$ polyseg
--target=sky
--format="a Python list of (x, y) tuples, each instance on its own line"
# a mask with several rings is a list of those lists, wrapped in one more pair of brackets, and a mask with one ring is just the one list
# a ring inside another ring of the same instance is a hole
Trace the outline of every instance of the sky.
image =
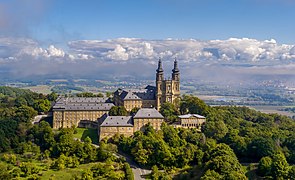
[[(138, 0), (12, 0), (0, 0), (0, 72), (7, 72), (17, 74), (34, 75), (42, 72), (30, 70), (31, 65), (37, 62), (44, 75), (52, 71), (49, 67), (58, 64), (62, 67), (70, 66), (73, 71), (66, 72), (56, 67), (58, 72), (71, 74), (77, 72), (77, 68), (83, 67), (90, 72), (98, 72), (92, 67), (113, 67), (119, 63), (135, 67), (144, 62), (147, 68), (154, 66), (159, 56), (168, 62), (177, 57), (183, 68), (204, 66), (211, 67), (230, 65), (242, 67), (251, 67), (252, 69), (243, 68), (245, 72), (253, 72), (256, 68), (263, 67), (266, 72), (266, 67), (275, 68), (278, 73), (293, 71), (295, 59), (295, 20), (295, 0)], [(23, 67), (27, 67), (29, 71), (23, 72)], [(118, 74), (123, 73), (119, 69)]]

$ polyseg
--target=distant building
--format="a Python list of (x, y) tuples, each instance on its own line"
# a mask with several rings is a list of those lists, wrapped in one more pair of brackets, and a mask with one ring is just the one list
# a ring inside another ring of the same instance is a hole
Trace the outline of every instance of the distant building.
[(92, 98), (80, 97), (63, 97), (58, 99), (52, 109), (53, 113), (53, 129), (64, 128), (68, 128), (73, 126), (80, 127), (97, 127), (97, 121), (101, 116), (109, 111), (114, 104), (110, 102), (109, 98), (102, 98), (96, 97)]
[(99, 121), (99, 127), (98, 132), (99, 136), (99, 140), (101, 140), (105, 138), (109, 138), (115, 135), (116, 134), (124, 135), (125, 136), (129, 136), (133, 135), (133, 133), (139, 130), (143, 131), (144, 126), (149, 123), (152, 125), (155, 130), (160, 130), (161, 124), (163, 123), (164, 119), (164, 118), (156, 109), (152, 108), (142, 108), (133, 116), (108, 116), (107, 114), (103, 115), (101, 119)]
[(199, 130), (201, 130), (202, 124), (203, 126), (206, 122), (206, 118), (203, 116), (196, 114), (187, 114), (185, 115), (180, 115), (178, 116), (179, 120), (180, 121), (175, 124), (174, 123), (174, 127), (191, 128), (195, 128)]

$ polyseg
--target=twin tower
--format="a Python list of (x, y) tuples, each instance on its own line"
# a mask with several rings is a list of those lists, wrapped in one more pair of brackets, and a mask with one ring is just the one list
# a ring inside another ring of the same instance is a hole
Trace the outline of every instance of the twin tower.
[(180, 74), (179, 72), (177, 60), (175, 59), (174, 63), (174, 67), (172, 71), (172, 79), (164, 79), (164, 72), (162, 67), (162, 63), (161, 59), (159, 59), (158, 64), (158, 68), (156, 71), (156, 104), (158, 111), (160, 108), (161, 104), (165, 103), (166, 102), (172, 103), (176, 105), (176, 104), (180, 98)]

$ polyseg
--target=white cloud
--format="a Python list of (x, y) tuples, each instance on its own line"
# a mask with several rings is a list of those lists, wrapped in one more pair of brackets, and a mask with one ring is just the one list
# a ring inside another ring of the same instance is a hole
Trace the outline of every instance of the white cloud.
[[(219, 72), (224, 72), (231, 67), (235, 67), (232, 71), (246, 73), (246, 71), (252, 72), (267, 72), (272, 73), (279, 72), (281, 73), (286, 72), (291, 73), (294, 71), (295, 57), (295, 45), (278, 44), (274, 39), (261, 41), (254, 39), (244, 38), (240, 39), (236, 38), (232, 38), (225, 40), (219, 40), (203, 41), (192, 39), (184, 40), (178, 39), (154, 40), (150, 40), (131, 38), (123, 38), (104, 40), (84, 40), (68, 42), (68, 48), (66, 50), (55, 45), (50, 45), (46, 47), (41, 47), (38, 42), (31, 39), (19, 38), (7, 38), (0, 38), (0, 69), (4, 67), (11, 70), (15, 69), (17, 73), (40, 73), (35, 70), (38, 66), (41, 73), (45, 74), (66, 72), (67, 74), (102, 73), (106, 71), (106, 67), (112, 69), (113, 72), (124, 73), (128, 72), (134, 75), (139, 72), (130, 69), (122, 71), (120, 68), (141, 67), (138, 69), (147, 68), (153, 69), (157, 62), (159, 56), (165, 61), (173, 61), (174, 57), (178, 58), (181, 68), (185, 69), (184, 75), (201, 75), (216, 74)], [(173, 64), (164, 62), (168, 67)], [(33, 70), (29, 68), (34, 67), (36, 68)], [(120, 66), (116, 65), (120, 62)], [(211, 71), (207, 70), (211, 67)]]
[(227, 40), (221, 40), (201, 41), (192, 39), (186, 40), (175, 40), (171, 39), (161, 40), (149, 40), (129, 38), (121, 38), (102, 41), (93, 40), (83, 41), (77, 41), (69, 42), (69, 48), (75, 52), (94, 55), (92, 56), (104, 59), (119, 60), (127, 61), (129, 60), (140, 59), (155, 60), (159, 57), (170, 59), (175, 56), (184, 62), (205, 61), (236, 61), (253, 63), (256, 62), (267, 62), (281, 60), (281, 61), (290, 60), (294, 60), (293, 54), (295, 54), (294, 45), (280, 45), (273, 39), (262, 41), (254, 39), (244, 38), (240, 39), (236, 38), (231, 38)]

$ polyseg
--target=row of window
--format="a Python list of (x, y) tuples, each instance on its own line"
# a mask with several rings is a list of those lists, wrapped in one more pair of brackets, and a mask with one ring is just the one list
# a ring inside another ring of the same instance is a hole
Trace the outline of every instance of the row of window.
[(200, 124), (182, 124), (183, 127), (195, 127), (199, 128), (200, 126)]

